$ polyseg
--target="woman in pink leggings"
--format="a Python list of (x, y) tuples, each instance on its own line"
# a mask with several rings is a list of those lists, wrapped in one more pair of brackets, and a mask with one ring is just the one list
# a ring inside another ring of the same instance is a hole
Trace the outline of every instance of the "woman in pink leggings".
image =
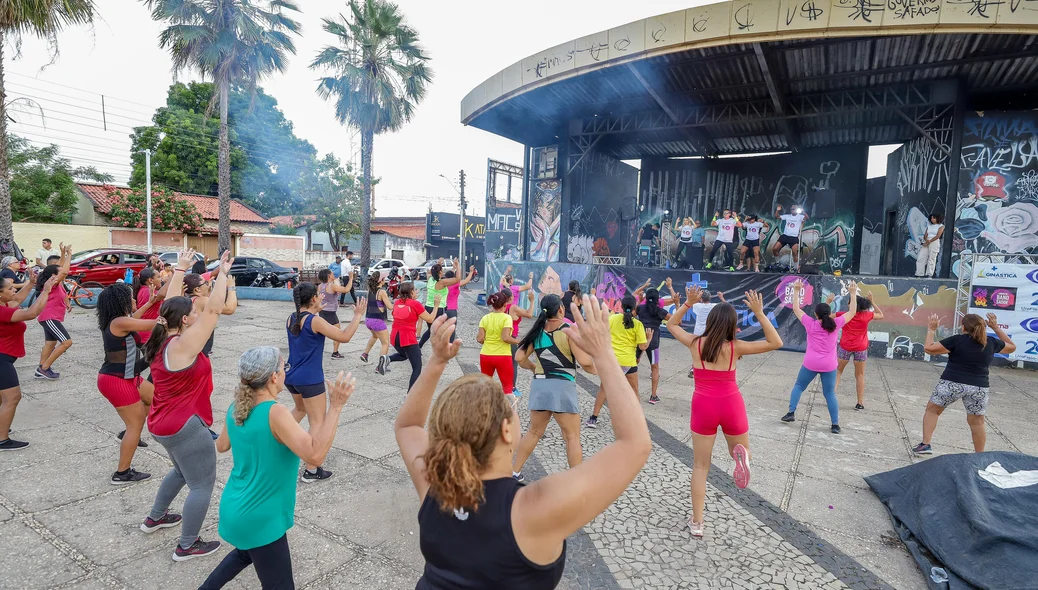
[(767, 352), (780, 348), (783, 342), (774, 326), (764, 313), (762, 297), (755, 291), (746, 291), (745, 301), (763, 329), (765, 340), (749, 342), (736, 339), (738, 316), (734, 307), (728, 303), (717, 304), (708, 314), (705, 331), (702, 336), (689, 335), (680, 325), (690, 303), (700, 301), (701, 291), (697, 286), (686, 290), (686, 301), (670, 318), (667, 327), (672, 336), (691, 350), (695, 375), (695, 389), (692, 397), (690, 426), (692, 433), (694, 461), (691, 483), (693, 514), (688, 523), (693, 537), (702, 537), (704, 533), (704, 515), (707, 474), (711, 465), (711, 457), (717, 431), (720, 427), (727, 441), (730, 453), (736, 463), (733, 475), (737, 487), (744, 488), (749, 484), (749, 428), (744, 401), (737, 386), (735, 364), (742, 356)]

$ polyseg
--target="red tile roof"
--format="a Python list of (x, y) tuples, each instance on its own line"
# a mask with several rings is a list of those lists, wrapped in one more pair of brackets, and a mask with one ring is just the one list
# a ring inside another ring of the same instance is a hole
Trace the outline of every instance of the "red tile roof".
[(424, 218), (418, 218), (422, 221), (379, 221), (377, 218), (372, 220), (371, 228), (373, 231), (378, 230), (403, 238), (416, 239), (420, 239), (424, 240), (426, 236), (426, 226)]
[(277, 225), (292, 226), (296, 228), (304, 227), (311, 223), (316, 221), (316, 215), (286, 215), (269, 218), (270, 225)]
[[(126, 187), (117, 187), (109, 185), (79, 183), (78, 187), (93, 203), (96, 211), (105, 214), (109, 213), (115, 197), (130, 190)], [(219, 200), (215, 197), (174, 192), (176, 196), (194, 205), (205, 220), (219, 220), (218, 208)], [(232, 222), (268, 223), (268, 220), (259, 213), (239, 201), (232, 199), (230, 210)]]

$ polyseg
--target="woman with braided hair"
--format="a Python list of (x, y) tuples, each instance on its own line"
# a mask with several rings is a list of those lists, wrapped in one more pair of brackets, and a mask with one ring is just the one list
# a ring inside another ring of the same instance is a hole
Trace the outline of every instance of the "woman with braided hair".
[[(351, 323), (340, 328), (333, 325), (319, 315), (322, 305), (322, 298), (318, 296), (318, 289), (313, 283), (300, 283), (293, 288), (293, 295), (296, 311), (289, 316), (286, 323), (288, 338), (289, 354), (285, 385), (293, 397), (295, 407), (292, 413), (297, 422), (308, 416), (311, 429), (319, 427), (324, 421), (327, 410), (323, 361), (325, 338), (342, 343), (350, 342), (357, 330), (362, 316), (358, 310), (366, 308), (366, 298), (359, 299)], [(303, 483), (311, 483), (331, 477), (333, 472), (325, 470), (318, 464), (307, 464), (300, 478)]]
[(234, 398), (226, 413), (225, 428), (216, 442), (218, 453), (232, 452), (233, 466), (221, 497), (219, 512), (219, 535), (235, 547), (200, 586), (201, 590), (215, 590), (223, 587), (248, 566), (253, 564), (262, 588), (294, 589), (291, 559), (286, 531), (293, 526), (296, 494), (296, 474), (301, 460), (316, 464), (323, 462), (335, 438), (341, 411), (354, 390), (355, 383), (350, 374), (339, 373), (334, 382), (326, 382), (330, 403), (327, 419), (307, 432), (298, 423), (288, 408), (277, 403), (277, 397), (285, 383), (285, 362), (277, 348), (265, 346), (248, 349), (240, 358), (238, 369), (239, 383), (235, 389)]

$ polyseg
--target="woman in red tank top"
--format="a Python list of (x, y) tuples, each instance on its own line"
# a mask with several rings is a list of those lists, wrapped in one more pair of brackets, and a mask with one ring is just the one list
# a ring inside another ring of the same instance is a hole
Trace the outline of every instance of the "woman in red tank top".
[(745, 302), (756, 317), (766, 340), (749, 342), (737, 339), (738, 315), (734, 307), (728, 303), (717, 304), (709, 313), (704, 334), (700, 337), (689, 334), (679, 325), (692, 302), (700, 302), (701, 292), (700, 287), (691, 287), (686, 291), (687, 299), (668, 321), (667, 327), (672, 336), (691, 350), (695, 377), (695, 389), (692, 397), (691, 420), (694, 460), (691, 484), (693, 515), (688, 522), (693, 536), (702, 537), (704, 533), (704, 514), (706, 494), (706, 480), (717, 430), (721, 428), (736, 464), (733, 476), (737, 487), (744, 488), (749, 484), (749, 428), (744, 402), (736, 382), (735, 362), (742, 356), (767, 352), (780, 348), (783, 343), (774, 326), (764, 313), (762, 297), (753, 290), (745, 292)]
[[(175, 525), (182, 520), (181, 537), (173, 553), (173, 560), (181, 561), (214, 553), (221, 546), (218, 541), (205, 542), (198, 535), (208, 510), (216, 475), (216, 459), (211, 430), (213, 415), (210, 397), (213, 390), (211, 363), (203, 350), (224, 310), (227, 292), (235, 287), (228, 286), (229, 252), (225, 252), (221, 260), (221, 271), (204, 308), (200, 312), (188, 296), (166, 296), (151, 336), (144, 348), (145, 361), (149, 362), (154, 383), (154, 394), (148, 417), (148, 427), (154, 439), (165, 448), (173, 464), (160, 486), (150, 514), (141, 526), (144, 533)], [(167, 292), (173, 294), (180, 293), (185, 272), (194, 258), (193, 250), (181, 253)], [(168, 513), (168, 506), (186, 484), (189, 489), (182, 516)]]

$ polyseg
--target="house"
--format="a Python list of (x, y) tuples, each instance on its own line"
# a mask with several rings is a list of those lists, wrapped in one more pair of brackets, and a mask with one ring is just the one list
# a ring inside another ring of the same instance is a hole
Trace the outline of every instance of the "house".
[[(376, 261), (382, 258), (393, 258), (403, 260), (408, 266), (418, 266), (427, 259), (427, 253), (425, 239), (425, 217), (380, 217), (372, 219), (370, 245), (372, 259)], [(282, 216), (271, 219), (271, 223), (284, 226), (292, 225), (297, 228), (296, 235), (305, 236), (307, 245), (306, 268), (325, 267), (336, 255), (327, 232), (321, 231), (314, 227), (315, 218), (311, 216)], [(360, 236), (355, 234), (349, 238), (348, 243), (340, 246), (340, 251), (350, 250), (359, 255), (361, 248)]]

